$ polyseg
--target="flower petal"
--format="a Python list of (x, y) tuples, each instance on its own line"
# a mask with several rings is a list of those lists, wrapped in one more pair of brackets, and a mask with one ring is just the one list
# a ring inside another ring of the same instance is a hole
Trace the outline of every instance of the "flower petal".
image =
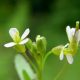
[(23, 40), (19, 43), (21, 45), (27, 43), (29, 39), (28, 38)]
[(16, 43), (12, 42), (8, 43), (3, 46), (8, 48), (11, 47), (12, 47), (16, 45)]
[(74, 36), (75, 32), (75, 28), (71, 28), (70, 30), (70, 26), (67, 26), (66, 29), (67, 34), (69, 41), (71, 41), (73, 36)]
[(66, 29), (67, 35), (70, 42), (71, 35), (70, 32), (70, 26), (67, 26)]
[(13, 40), (15, 41), (19, 39), (20, 39), (19, 32), (16, 28), (11, 28), (9, 31), (9, 33)]
[(74, 36), (76, 29), (75, 28), (71, 28), (71, 35)]
[(27, 28), (21, 37), (21, 39), (22, 41), (25, 37), (26, 39), (26, 37), (29, 33), (30, 32), (29, 27), (28, 30)]
[(66, 54), (66, 57), (69, 64), (72, 64), (73, 62), (73, 58), (71, 54)]
[(64, 59), (64, 55), (63, 50), (62, 50), (59, 57), (61, 61), (62, 60)]
[(15, 61), (15, 67), (18, 73), (20, 80), (25, 80), (23, 75), (23, 71), (25, 71), (30, 78), (30, 80), (37, 80), (37, 75), (35, 73), (32, 69), (27, 60), (25, 60), (25, 59), (22, 55), (18, 54), (15, 56), (15, 58), (14, 63)]

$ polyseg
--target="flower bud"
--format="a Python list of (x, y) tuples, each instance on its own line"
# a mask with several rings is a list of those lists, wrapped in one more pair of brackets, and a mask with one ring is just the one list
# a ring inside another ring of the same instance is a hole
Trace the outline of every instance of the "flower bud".
[(32, 47), (32, 40), (30, 38), (26, 44), (26, 46), (30, 51)]
[(37, 46), (35, 42), (33, 42), (32, 46), (32, 50), (31, 50), (33, 54), (34, 52), (34, 55), (37, 54)]
[(37, 48), (36, 43), (31, 41), (31, 40), (30, 38), (28, 42), (27, 42), (26, 46), (28, 49), (33, 55), (37, 53)]
[(40, 37), (40, 36), (39, 34), (36, 38), (37, 50), (38, 50), (40, 54), (42, 54), (46, 52), (46, 48), (47, 42), (45, 38), (46, 37)]

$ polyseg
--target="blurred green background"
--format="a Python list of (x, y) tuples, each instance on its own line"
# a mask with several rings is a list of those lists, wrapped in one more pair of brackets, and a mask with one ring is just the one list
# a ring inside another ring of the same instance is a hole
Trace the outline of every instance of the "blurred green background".
[[(75, 23), (78, 19), (80, 22), (80, 0), (0, 0), (0, 80), (19, 80), (17, 73), (14, 67), (14, 58), (17, 52), (13, 49), (12, 48), (7, 49), (3, 47), (3, 43), (4, 44), (7, 42), (11, 41), (11, 39), (8, 32), (11, 27), (15, 27), (18, 28), (21, 33), (28, 27), (30, 28), (31, 32), (29, 36), (34, 42), (36, 35), (38, 35), (39, 34), (46, 37), (47, 39), (48, 44), (47, 45), (47, 49), (50, 50), (51, 48), (60, 44), (66, 44), (68, 40), (67, 37), (65, 30), (65, 29), (67, 25), (72, 25), (70, 26), (75, 27)], [(58, 57), (58, 56), (53, 55), (49, 56), (45, 65), (43, 76), (43, 80), (80, 80), (80, 52), (79, 50), (74, 58), (74, 63), (71, 65), (67, 64), (66, 58), (65, 60), (61, 62)]]

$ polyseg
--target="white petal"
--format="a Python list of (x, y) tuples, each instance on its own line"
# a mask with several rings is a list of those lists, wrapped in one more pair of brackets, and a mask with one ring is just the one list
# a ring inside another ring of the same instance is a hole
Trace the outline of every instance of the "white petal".
[(20, 45), (23, 44), (27, 43), (29, 39), (28, 38), (23, 40), (19, 43)]
[(67, 35), (70, 42), (75, 33), (75, 28), (71, 28), (70, 30), (70, 26), (67, 26), (66, 29)]
[(73, 62), (73, 58), (71, 54), (66, 54), (66, 57), (69, 64), (72, 64)]
[(16, 43), (12, 42), (8, 43), (3, 46), (8, 48), (11, 47), (12, 47), (16, 45)]
[(74, 36), (75, 32), (75, 28), (71, 28), (71, 35)]
[(66, 29), (67, 35), (70, 42), (71, 35), (70, 32), (70, 26), (67, 26)]
[(19, 31), (15, 28), (11, 28), (9, 31), (9, 33), (13, 40), (16, 40), (14, 39), (19, 38)]
[(29, 33), (30, 32), (29, 27), (28, 30), (27, 28), (21, 37), (21, 39), (22, 41), (25, 37), (26, 39), (26, 37)]
[(23, 75), (23, 71), (25, 71), (28, 75), (30, 78), (30, 80), (37, 80), (36, 77), (37, 79), (36, 75), (33, 70), (29, 64), (27, 60), (25, 60), (25, 59), (22, 55), (18, 54), (15, 56), (15, 62), (14, 60), (15, 64), (15, 67), (17, 71), (20, 78), (20, 80), (25, 80)]
[(62, 59), (63, 61), (64, 55), (63, 50), (62, 50), (59, 57), (61, 61)]

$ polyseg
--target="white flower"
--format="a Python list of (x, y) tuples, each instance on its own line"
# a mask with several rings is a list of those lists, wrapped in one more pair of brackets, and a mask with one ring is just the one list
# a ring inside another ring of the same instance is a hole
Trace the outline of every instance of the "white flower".
[(64, 54), (64, 50), (67, 46), (68, 47), (69, 44), (66, 44), (61, 51), (60, 56), (59, 55), (60, 60), (63, 60), (64, 59), (64, 55), (65, 55), (69, 64), (72, 64), (73, 62), (73, 55), (70, 53)]
[[(68, 63), (71, 64), (73, 63), (73, 54), (71, 53), (65, 53), (67, 54), (64, 53), (64, 49), (70, 45), (71, 44), (73, 44), (78, 45), (80, 40), (80, 30), (78, 28), (78, 30), (75, 28), (70, 28), (70, 26), (67, 26), (66, 29), (67, 34), (69, 42), (69, 43), (64, 46), (61, 51), (60, 56), (59, 55), (60, 60), (63, 60), (64, 56), (65, 55), (67, 59)], [(71, 42), (75, 40), (76, 42), (75, 43)]]
[(4, 45), (4, 46), (8, 48), (8, 47), (12, 47), (16, 45), (23, 45), (28, 42), (28, 38), (26, 38), (28, 35), (30, 31), (29, 29), (26, 29), (22, 36), (21, 37), (20, 39), (19, 31), (15, 28), (11, 28), (9, 31), (9, 33), (12, 38), (14, 42), (11, 42)]

